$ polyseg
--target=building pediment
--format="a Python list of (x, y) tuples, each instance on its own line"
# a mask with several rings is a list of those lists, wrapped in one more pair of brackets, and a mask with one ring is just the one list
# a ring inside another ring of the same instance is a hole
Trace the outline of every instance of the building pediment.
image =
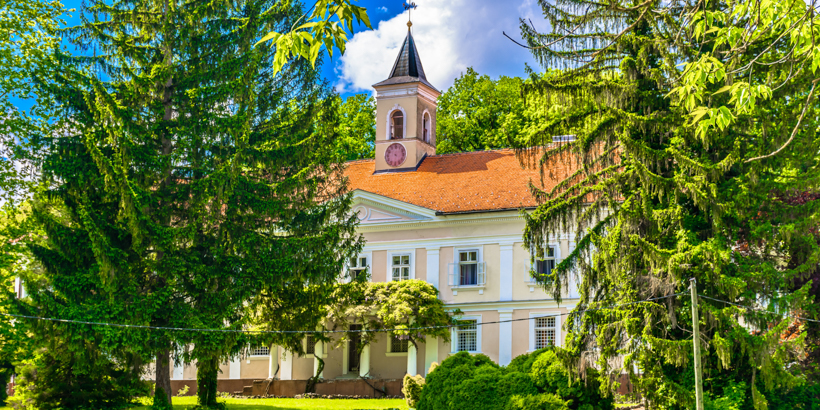
[(352, 192), (353, 199), (352, 212), (358, 216), (361, 225), (372, 224), (397, 223), (415, 221), (431, 220), (435, 218), (435, 211), (405, 202), (393, 199), (380, 195), (361, 190), (356, 190)]

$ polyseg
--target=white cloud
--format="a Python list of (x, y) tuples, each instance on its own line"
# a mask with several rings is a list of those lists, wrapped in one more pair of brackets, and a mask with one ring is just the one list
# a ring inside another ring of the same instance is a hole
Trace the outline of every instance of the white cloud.
[[(518, 5), (510, 1), (482, 0), (426, 0), (413, 13), (413, 35), (428, 81), (441, 90), (449, 88), (455, 78), (472, 66), (481, 74), (517, 76), (524, 74), (524, 63), (534, 63), (529, 51), (514, 44), (501, 33), (505, 32), (515, 38), (520, 37), (519, 18), (531, 18), (538, 28), (545, 25), (536, 0), (519, 0)], [(371, 91), (371, 85), (387, 78), (407, 32), (407, 12), (380, 22), (375, 30), (356, 33), (349, 42), (345, 54), (337, 61), (336, 72), (339, 80), (335, 87), (341, 92)]]
[(387, 7), (382, 6), (377, 9), (383, 13), (389, 12), (388, 11)]

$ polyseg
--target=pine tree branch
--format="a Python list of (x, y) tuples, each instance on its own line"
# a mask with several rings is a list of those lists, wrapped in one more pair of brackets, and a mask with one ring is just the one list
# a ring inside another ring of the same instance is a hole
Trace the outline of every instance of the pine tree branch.
[(794, 128), (789, 139), (785, 144), (775, 151), (769, 154), (748, 159), (743, 163), (749, 163), (754, 161), (768, 158), (776, 155), (788, 146), (793, 140), (800, 126), (809, 106), (811, 101), (818, 82), (820, 81), (820, 78), (819, 78), (812, 81), (812, 87), (797, 123)]
[(597, 57), (599, 55), (617, 43), (620, 38), (626, 33), (632, 31), (643, 19), (646, 13), (650, 8), (648, 5), (652, 0), (648, 0), (641, 4), (629, 10), (645, 7), (637, 19), (629, 26), (620, 32), (608, 45), (592, 54), (590, 57), (590, 61), (594, 61)]

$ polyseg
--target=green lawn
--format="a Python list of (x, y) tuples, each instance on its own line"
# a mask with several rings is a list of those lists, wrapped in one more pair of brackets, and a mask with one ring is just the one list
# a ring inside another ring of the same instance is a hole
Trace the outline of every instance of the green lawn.
[[(408, 410), (406, 403), (403, 399), (361, 399), (357, 400), (333, 399), (219, 399), (227, 401), (229, 410), (299, 410), (303, 409), (320, 410), (360, 410), (393, 409)], [(196, 397), (173, 397), (174, 410), (187, 410), (195, 405)], [(148, 410), (148, 406), (134, 408), (134, 410)], [(11, 407), (1, 407), (0, 410), (11, 410)]]
[[(301, 409), (322, 410), (360, 410), (393, 409), (408, 410), (406, 403), (403, 399), (290, 399), (219, 399), (227, 401), (229, 410), (297, 410)], [(173, 397), (174, 410), (186, 410), (196, 403), (196, 397)], [(140, 410), (146, 410), (150, 407), (136, 407)]]

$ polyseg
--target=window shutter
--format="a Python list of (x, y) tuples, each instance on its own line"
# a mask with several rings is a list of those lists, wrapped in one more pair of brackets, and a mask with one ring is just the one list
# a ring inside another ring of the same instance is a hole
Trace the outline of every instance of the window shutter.
[(457, 263), (449, 263), (449, 279), (450, 277), (449, 283), (451, 287), (453, 286), (457, 286), (458, 284), (458, 277), (457, 273), (458, 265)]
[(477, 264), (478, 272), (478, 285), (482, 285), (486, 284), (486, 268), (485, 270), (486, 263), (484, 262), (480, 262)]

